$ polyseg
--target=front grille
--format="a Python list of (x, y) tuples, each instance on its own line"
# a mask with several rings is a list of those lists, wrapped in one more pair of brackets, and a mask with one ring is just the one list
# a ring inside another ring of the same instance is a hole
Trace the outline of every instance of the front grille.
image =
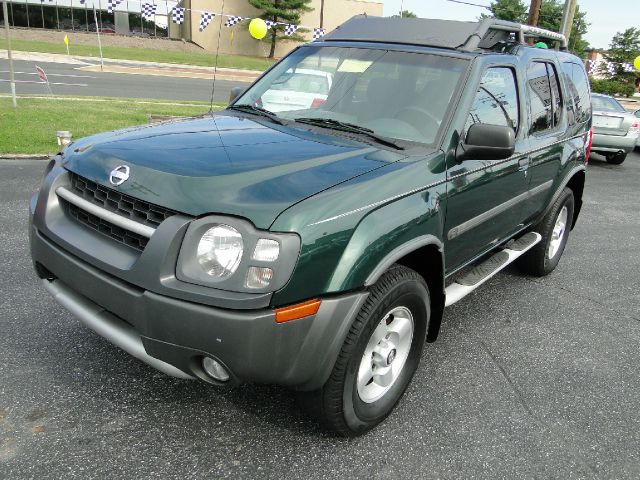
[[(89, 201), (109, 211), (142, 224), (155, 228), (163, 221), (177, 212), (137, 199), (105, 187), (69, 171), (71, 186), (71, 191), (85, 200)], [(92, 229), (110, 237), (119, 242), (140, 251), (144, 250), (149, 239), (144, 236), (113, 224), (61, 198), (61, 203), (72, 218)]]
[(63, 199), (59, 200), (65, 207), (70, 216), (88, 227), (112, 238), (139, 251), (143, 251), (147, 244), (148, 238), (120, 227), (104, 220), (86, 211)]
[(176, 214), (177, 212), (137, 199), (105, 187), (71, 172), (70, 171), (71, 186), (74, 193), (89, 201), (98, 205), (105, 209), (135, 221), (155, 228), (167, 218)]

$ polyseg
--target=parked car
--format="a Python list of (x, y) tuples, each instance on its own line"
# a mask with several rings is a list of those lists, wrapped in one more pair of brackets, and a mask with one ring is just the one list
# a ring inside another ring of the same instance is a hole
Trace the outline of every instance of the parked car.
[[(523, 42), (527, 33), (565, 46), (564, 36), (488, 17), (479, 23), (357, 16), (318, 41), (296, 48), (223, 110), (197, 118), (94, 135), (72, 143), (49, 162), (40, 191), (30, 201), (30, 245), (36, 272), (55, 299), (101, 335), (143, 361), (170, 375), (225, 386), (254, 382), (283, 385), (294, 390), (304, 408), (341, 435), (359, 435), (383, 421), (398, 402), (417, 369), (425, 342), (436, 341), (445, 307), (458, 302), (512, 262), (534, 277), (548, 275), (558, 264), (581, 208), (591, 129), (590, 89), (581, 59), (564, 51), (529, 47)], [(316, 106), (291, 104), (275, 113), (265, 108), (265, 96), (286, 76), (310, 65), (321, 65), (333, 79), (324, 102)]]
[(592, 94), (593, 112), (593, 141), (592, 150), (605, 156), (608, 163), (618, 165), (623, 163), (628, 153), (632, 151), (637, 144), (640, 131), (640, 120), (626, 109), (613, 97), (600, 94)]
[(332, 83), (332, 73), (304, 68), (299, 68), (285, 72), (279, 79), (274, 80), (270, 87), (261, 97), (261, 103), (264, 108), (274, 112), (278, 112), (297, 109), (317, 108), (325, 102)]
[[(640, 119), (640, 109), (634, 112), (634, 116), (639, 119)], [(639, 134), (636, 144), (636, 148), (640, 148), (640, 136)]]

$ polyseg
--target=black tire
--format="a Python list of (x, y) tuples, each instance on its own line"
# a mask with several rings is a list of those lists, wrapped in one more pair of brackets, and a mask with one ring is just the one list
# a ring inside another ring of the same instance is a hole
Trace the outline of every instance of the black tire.
[[(370, 290), (370, 294), (351, 326), (329, 378), (321, 389), (311, 392), (298, 392), (298, 399), (302, 408), (319, 420), (329, 429), (343, 436), (354, 436), (362, 434), (382, 422), (391, 412), (405, 391), (418, 366), (425, 340), (427, 327), (430, 316), (429, 293), (427, 285), (422, 277), (411, 269), (394, 264)], [(395, 380), (379, 399), (366, 403), (361, 398), (356, 384), (360, 365), (368, 343), (374, 331), (386, 314), (399, 307), (404, 307), (410, 311), (413, 318), (413, 332), (408, 355)]]
[[(562, 255), (572, 226), (574, 210), (574, 198), (572, 190), (568, 188), (564, 189), (549, 211), (538, 225), (532, 230), (541, 234), (542, 240), (528, 252), (521, 257), (518, 261), (518, 265), (523, 272), (535, 276), (543, 276), (547, 275), (553, 271), (557, 265)], [(559, 245), (555, 253), (550, 258), (550, 245), (553, 239), (553, 233), (556, 222), (560, 214), (566, 206), (566, 221)]]
[(615, 165), (619, 165), (623, 163), (627, 156), (627, 153), (617, 153), (613, 154), (609, 154), (605, 155), (605, 156), (607, 163)]

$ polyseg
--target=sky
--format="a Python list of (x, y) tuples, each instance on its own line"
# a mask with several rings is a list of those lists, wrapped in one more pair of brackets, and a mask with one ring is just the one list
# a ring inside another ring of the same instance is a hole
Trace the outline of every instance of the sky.
[[(607, 48), (614, 34), (630, 27), (640, 28), (640, 0), (578, 0), (578, 4), (581, 10), (587, 12), (587, 21), (591, 24), (585, 37), (593, 48)], [(420, 17), (457, 20), (476, 20), (481, 13), (486, 12), (485, 8), (454, 3), (448, 0), (378, 0), (384, 2), (384, 16), (396, 14), (400, 9), (401, 3), (404, 10), (410, 10)], [(471, 3), (482, 5), (489, 5), (491, 0), (462, 0)], [(524, 0), (524, 4), (529, 4), (529, 0)]]

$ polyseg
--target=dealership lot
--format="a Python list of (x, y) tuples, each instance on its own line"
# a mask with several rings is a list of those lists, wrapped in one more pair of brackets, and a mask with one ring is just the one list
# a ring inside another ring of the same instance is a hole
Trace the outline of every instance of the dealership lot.
[(472, 477), (637, 478), (640, 474), (640, 249), (640, 154), (634, 153), (620, 166), (609, 165), (595, 154), (589, 168), (583, 211), (556, 272), (544, 279), (531, 279), (511, 268), (447, 311), (438, 342), (427, 346), (415, 379), (393, 415), (380, 427), (359, 439), (347, 440), (329, 436), (298, 410), (290, 393), (281, 388), (249, 385), (233, 390), (218, 390), (208, 385), (165, 377), (117, 349), (83, 326), (48, 296), (32, 271), (28, 251), (26, 216), (28, 198), (38, 187), (44, 161), (0, 161), (0, 261), (2, 265), (0, 308), (0, 478), (100, 478), (119, 476), (134, 478), (272, 477), (283, 478), (435, 478)]

